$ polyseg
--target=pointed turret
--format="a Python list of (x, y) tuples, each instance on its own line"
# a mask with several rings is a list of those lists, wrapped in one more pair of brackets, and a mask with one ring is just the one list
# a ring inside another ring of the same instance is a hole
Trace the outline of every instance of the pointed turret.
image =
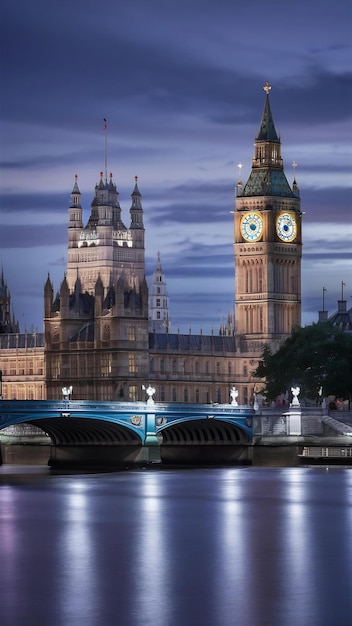
[(79, 229), (83, 227), (82, 216), (81, 196), (80, 191), (78, 185), (78, 177), (76, 173), (75, 180), (73, 189), (71, 193), (71, 201), (69, 211), (69, 228), (79, 228)]
[(100, 275), (99, 273), (97, 280), (95, 284), (95, 298), (94, 302), (95, 310), (95, 317), (101, 316), (103, 308), (104, 292), (104, 288), (102, 280)]
[(44, 288), (44, 318), (48, 318), (51, 316), (53, 304), (53, 293), (54, 295), (52, 281), (51, 283), (49, 272), (47, 278)]
[(296, 197), (300, 197), (300, 191), (296, 180), (295, 171), (297, 167), (297, 163), (294, 161), (293, 160), (292, 166), (294, 170), (294, 177), (293, 181), (292, 190), (294, 194)]
[(70, 294), (69, 287), (67, 282), (66, 273), (60, 287), (60, 305), (61, 317), (64, 318), (68, 316), (69, 308), (69, 298)]
[(0, 285), (0, 334), (7, 333), (19, 333), (19, 325), (16, 321), (12, 312), (11, 316), (11, 295), (4, 277), (3, 268), (2, 271)]
[(143, 221), (143, 212), (141, 200), (141, 194), (138, 187), (138, 178), (139, 177), (135, 176), (135, 185), (133, 191), (131, 195), (132, 199), (132, 202), (130, 210), (130, 215), (131, 219), (130, 228), (132, 229), (137, 228), (142, 229), (144, 228)]

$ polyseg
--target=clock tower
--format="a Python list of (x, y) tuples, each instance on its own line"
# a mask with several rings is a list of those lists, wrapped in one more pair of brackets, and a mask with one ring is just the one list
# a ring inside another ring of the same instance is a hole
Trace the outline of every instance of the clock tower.
[(269, 95), (271, 88), (266, 82), (264, 108), (259, 130), (254, 144), (255, 149), (250, 176), (244, 186), (239, 179), (236, 189), (234, 220), (235, 292), (235, 331), (239, 341), (241, 352), (247, 352), (255, 356), (260, 355), (264, 344), (269, 344), (272, 350), (276, 350), (301, 320), (301, 259), (302, 249), (300, 200), (298, 187), (295, 178), (291, 188), (285, 176), (281, 151), (281, 141), (276, 132), (270, 106)]

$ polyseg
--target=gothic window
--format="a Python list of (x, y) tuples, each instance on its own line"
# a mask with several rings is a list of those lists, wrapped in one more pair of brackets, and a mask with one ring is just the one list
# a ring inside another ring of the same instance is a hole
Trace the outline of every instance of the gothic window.
[(163, 386), (161, 386), (160, 391), (160, 400), (161, 402), (165, 402), (165, 387)]
[(195, 363), (195, 373), (198, 374), (199, 374), (199, 363), (197, 360)]
[(156, 301), (156, 306), (159, 307), (160, 307), (160, 302), (161, 302), (159, 298), (157, 298)]
[(197, 387), (195, 394), (195, 400), (198, 405), (199, 402), (199, 390)]
[(131, 341), (135, 341), (136, 339), (136, 327), (134, 326), (129, 326), (128, 329), (128, 339)]
[(173, 359), (172, 362), (172, 374), (176, 374), (177, 372), (177, 363), (176, 359)]
[(136, 358), (134, 353), (129, 353), (128, 358), (129, 373), (136, 373), (137, 371)]
[(209, 374), (209, 363), (207, 360), (205, 366), (206, 374)]
[(101, 361), (101, 376), (104, 377), (108, 377), (111, 372), (111, 354), (102, 354)]
[(157, 293), (160, 294), (160, 287), (157, 287)]
[(184, 402), (188, 402), (188, 388), (186, 388), (188, 387), (184, 388)]
[(165, 371), (165, 363), (164, 359), (161, 359), (160, 362), (160, 372), (163, 374)]
[(54, 379), (60, 377), (60, 360), (59, 356), (54, 358), (52, 362), (52, 376)]
[(109, 341), (110, 339), (110, 326), (108, 325), (104, 325), (103, 328), (103, 341)]
[(160, 311), (157, 311), (157, 318), (158, 320), (161, 319)]
[(172, 389), (172, 401), (175, 402), (177, 401), (177, 394), (176, 389), (174, 386)]
[(216, 365), (216, 373), (219, 374), (220, 374), (220, 362), (217, 362)]
[(248, 368), (247, 364), (244, 364), (243, 367), (243, 375), (246, 376), (248, 375)]

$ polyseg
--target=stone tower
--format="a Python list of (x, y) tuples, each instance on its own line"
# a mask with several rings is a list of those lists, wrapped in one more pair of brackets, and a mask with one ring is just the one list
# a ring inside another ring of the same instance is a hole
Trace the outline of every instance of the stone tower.
[(44, 288), (44, 323), (47, 397), (51, 399), (62, 398), (62, 387), (73, 386), (73, 398), (88, 400), (138, 400), (142, 394), (140, 381), (145, 381), (148, 373), (148, 290), (145, 275), (143, 211), (136, 177), (132, 197), (129, 229), (123, 224), (117, 190), (111, 175), (109, 182), (101, 175), (100, 182), (96, 186), (89, 219), (84, 228), (82, 218), (81, 196), (76, 177), (69, 209), (68, 242), (68, 262), (67, 271), (56, 296), (49, 275)]
[(123, 274), (131, 280), (139, 284), (145, 279), (144, 229), (142, 204), (136, 176), (135, 184), (132, 194), (132, 202), (130, 210), (130, 224), (128, 229), (122, 221), (119, 195), (111, 173), (108, 181), (104, 179), (101, 171), (99, 183), (95, 187), (95, 193), (91, 205), (91, 210), (87, 225), (83, 226), (82, 215), (81, 198), (76, 175), (69, 210), (67, 282), (69, 289), (73, 290), (79, 272), (82, 290), (93, 294), (98, 276), (100, 276), (104, 286), (117, 282)]
[(162, 270), (160, 257), (160, 253), (158, 253), (157, 264), (156, 269), (153, 274), (153, 279), (150, 285), (149, 294), (149, 332), (166, 333), (170, 332), (169, 301), (165, 279), (165, 276)]
[(291, 332), (294, 326), (300, 325), (301, 315), (301, 257), (302, 251), (301, 216), (299, 191), (295, 178), (291, 188), (286, 178), (281, 153), (281, 142), (275, 128), (270, 106), (269, 95), (271, 88), (268, 83), (264, 86), (265, 96), (264, 109), (258, 133), (255, 139), (255, 149), (250, 176), (243, 187), (241, 179), (237, 184), (234, 217), (235, 297), (235, 330), (241, 351), (256, 355), (260, 354), (263, 344), (269, 344), (275, 351)]

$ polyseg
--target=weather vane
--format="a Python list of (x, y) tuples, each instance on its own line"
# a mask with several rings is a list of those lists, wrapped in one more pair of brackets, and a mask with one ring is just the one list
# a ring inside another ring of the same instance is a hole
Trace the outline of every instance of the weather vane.
[(265, 86), (263, 88), (264, 92), (265, 90), (266, 95), (268, 95), (272, 87), (270, 85), (268, 81), (266, 81)]

